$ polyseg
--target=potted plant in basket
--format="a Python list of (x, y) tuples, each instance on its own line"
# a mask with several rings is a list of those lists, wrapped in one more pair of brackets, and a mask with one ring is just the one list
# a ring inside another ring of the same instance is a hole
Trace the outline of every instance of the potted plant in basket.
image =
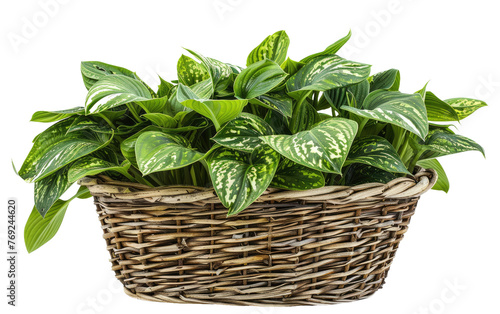
[[(33, 140), (33, 147), (17, 174), (35, 185), (35, 206), (25, 227), (25, 243), (31, 253), (55, 236), (71, 199), (93, 196), (117, 278), (122, 281), (128, 294), (141, 299), (170, 302), (275, 305), (321, 304), (362, 298), (373, 293), (381, 286), (421, 194), (431, 188), (447, 191), (449, 186), (446, 174), (436, 158), (444, 155), (473, 150), (484, 152), (479, 144), (454, 132), (449, 123), (459, 121), (487, 104), (479, 100), (463, 98), (442, 100), (424, 87), (413, 93), (399, 92), (400, 72), (394, 69), (371, 75), (369, 65), (344, 59), (335, 53), (350, 39), (350, 33), (324, 50), (296, 61), (286, 57), (290, 39), (283, 30), (268, 37), (249, 54), (245, 68), (222, 62), (187, 49), (194, 58), (182, 55), (177, 64), (178, 80), (169, 82), (161, 78), (157, 91), (150, 88), (133, 71), (101, 62), (82, 62), (81, 71), (88, 93), (84, 106), (58, 111), (37, 111), (31, 121), (54, 123)], [(59, 198), (77, 181), (81, 186), (74, 197), (64, 201)]]

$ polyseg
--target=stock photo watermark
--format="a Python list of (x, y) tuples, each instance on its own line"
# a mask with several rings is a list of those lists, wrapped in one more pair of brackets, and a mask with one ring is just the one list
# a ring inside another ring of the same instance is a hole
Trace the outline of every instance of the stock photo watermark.
[(223, 21), (226, 19), (226, 15), (236, 10), (243, 2), (243, 0), (215, 0), (212, 4), (213, 7), (220, 20)]
[(451, 280), (448, 279), (444, 280), (440, 291), (433, 299), (429, 300), (427, 304), (419, 307), (416, 311), (412, 312), (412, 314), (440, 314), (447, 313), (451, 305), (457, 303), (461, 295), (467, 290), (467, 286), (460, 282), (458, 278), (455, 278)]
[(39, 34), (41, 30), (49, 25), (50, 21), (58, 15), (62, 6), (67, 4), (72, 0), (41, 0), (37, 2), (38, 6), (37, 10), (30, 15), (21, 17), (21, 24), (18, 30), (9, 32), (7, 37), (14, 51), (18, 52)]
[(475, 98), (480, 99), (486, 99), (490, 98), (496, 94), (500, 88), (500, 80), (494, 78), (492, 74), (489, 74), (485, 76), (482, 75), (478, 76), (478, 84), (474, 90), (474, 94)]
[(83, 301), (77, 305), (76, 310), (76, 314), (93, 314), (107, 312), (106, 310), (113, 302), (117, 295), (121, 296), (123, 292), (123, 286), (120, 281), (114, 278), (110, 279), (105, 287), (99, 290), (94, 294), (89, 296)]

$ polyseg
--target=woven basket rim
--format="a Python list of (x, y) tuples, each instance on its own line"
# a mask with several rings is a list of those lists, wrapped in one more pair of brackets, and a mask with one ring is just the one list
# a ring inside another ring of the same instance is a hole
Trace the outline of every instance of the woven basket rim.
[[(418, 197), (433, 187), (437, 180), (438, 176), (435, 170), (419, 168), (413, 176), (409, 176), (397, 178), (385, 184), (381, 183), (368, 183), (352, 186), (327, 186), (320, 188), (299, 191), (269, 188), (254, 202), (302, 200), (303, 201), (324, 201), (346, 203), (358, 200), (393, 199), (402, 199)], [(93, 196), (110, 196), (114, 198), (127, 200), (140, 199), (145, 199), (151, 202), (157, 202), (174, 204), (198, 202), (209, 203), (221, 203), (212, 187), (208, 188), (196, 186), (169, 186), (151, 187), (137, 183), (118, 181), (104, 175), (99, 175), (81, 178), (77, 183), (83, 186), (87, 186)]]

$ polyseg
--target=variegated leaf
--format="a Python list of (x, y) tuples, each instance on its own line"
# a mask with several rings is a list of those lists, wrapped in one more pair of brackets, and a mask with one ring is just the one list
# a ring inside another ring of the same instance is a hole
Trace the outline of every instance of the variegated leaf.
[(473, 113), (480, 108), (488, 105), (484, 102), (479, 100), (468, 98), (451, 98), (453, 99), (448, 99), (444, 101), (452, 107), (453, 107), (457, 114), (459, 119), (463, 119), (467, 117)]
[(283, 159), (280, 163), (273, 179), (270, 185), (272, 187), (290, 190), (305, 190), (323, 187), (325, 184), (325, 180), (323, 175), (320, 171), (314, 170), (286, 159)]
[(43, 218), (52, 206), (68, 189), (72, 184), (68, 179), (68, 175), (69, 165), (64, 167), (44, 178), (34, 183), (34, 196), (35, 208)]
[(234, 88), (235, 96), (240, 99), (251, 99), (265, 94), (270, 91), (284, 80), (287, 75), (276, 62), (269, 60), (264, 60), (253, 63), (245, 69), (236, 77), (233, 88)]
[(126, 76), (118, 75), (111, 75), (103, 78), (96, 82), (90, 89), (87, 95), (86, 102), (86, 114), (90, 113), (92, 108), (96, 107), (91, 111), (95, 113), (104, 111), (109, 109), (115, 107), (132, 102), (148, 100), (152, 98), (150, 93), (144, 84), (139, 81)]
[(33, 114), (31, 121), (36, 122), (54, 122), (76, 115), (81, 115), (85, 114), (85, 107), (74, 107), (74, 108), (62, 110), (52, 111), (38, 111)]
[(102, 62), (92, 61), (88, 61), (84, 62), (81, 62), (81, 72), (86, 88), (89, 89), (99, 80), (108, 75), (121, 75), (136, 79), (138, 78), (135, 73), (127, 69), (120, 67), (108, 64)]
[(101, 173), (107, 171), (113, 171), (123, 174), (121, 175), (129, 176), (127, 171), (130, 167), (131, 163), (128, 161), (126, 161), (120, 165), (98, 158), (90, 156), (86, 156), (74, 162), (69, 169), (68, 174), (68, 181), (72, 183), (86, 176), (93, 176)]
[(451, 106), (437, 97), (436, 95), (431, 92), (427, 91), (425, 94), (425, 103), (427, 115), (429, 121), (459, 121), (459, 116)]
[(364, 101), (361, 109), (346, 106), (342, 106), (341, 109), (351, 112), (359, 116), (396, 125), (411, 132), (424, 139), (428, 132), (428, 123), (426, 110), (422, 97), (418, 94), (405, 94), (393, 91), (378, 90), (369, 94)]
[(160, 127), (150, 125), (135, 133), (120, 143), (120, 149), (123, 156), (134, 165), (137, 169), (137, 163), (135, 149), (137, 140), (140, 135), (147, 132), (152, 131), (161, 131)]
[(139, 169), (144, 175), (160, 171), (178, 169), (196, 162), (204, 158), (204, 154), (197, 151), (189, 147), (189, 143), (182, 136), (154, 131), (150, 131), (142, 134), (138, 137), (135, 147), (136, 158)]
[(257, 147), (251, 154), (225, 148), (219, 148), (212, 152), (207, 160), (210, 175), (214, 189), (222, 203), (228, 210), (228, 216), (236, 215), (247, 207), (252, 203), (266, 190), (273, 178), (280, 159), (279, 154), (274, 151), (267, 145)]
[(177, 64), (177, 71), (179, 82), (187, 86), (190, 86), (203, 81), (210, 78), (210, 76), (206, 70), (202, 65), (191, 58), (182, 54)]
[(108, 145), (112, 139), (112, 134), (98, 133), (88, 130), (77, 131), (66, 133), (74, 120), (70, 118), (57, 123), (53, 125), (36, 137), (32, 148), (19, 171), (19, 175), (28, 182), (37, 181), (55, 172), (66, 165), (80, 158), (100, 149)]
[(348, 167), (346, 172), (344, 176), (345, 178), (345, 185), (352, 186), (368, 183), (387, 183), (397, 178), (395, 174), (383, 170), (379, 168), (370, 166), (365, 164), (353, 164)]
[(341, 47), (350, 39), (351, 35), (351, 31), (349, 31), (349, 33), (344, 37), (338, 40), (334, 43), (326, 48), (324, 51), (317, 53), (311, 55), (302, 59), (300, 62), (305, 63), (307, 63), (314, 59), (314, 58), (327, 55), (331, 55), (336, 54)]
[(160, 113), (149, 113), (141, 115), (150, 121), (154, 124), (160, 127), (167, 128), (172, 128), (176, 127), (178, 123), (176, 119), (166, 114)]
[(100, 122), (89, 119), (88, 116), (80, 116), (75, 118), (73, 122), (67, 131), (68, 133), (73, 132), (85, 130), (89, 130), (100, 133), (106, 133), (110, 134), (113, 133), (113, 129), (104, 121), (103, 120)]
[(293, 108), (293, 99), (284, 94), (278, 93), (271, 93), (259, 96), (253, 99), (248, 100), (252, 104), (259, 105), (278, 112), (286, 117), (291, 117)]
[(334, 173), (340, 173), (358, 128), (357, 123), (351, 120), (339, 118), (334, 118), (322, 121), (309, 131), (303, 131), (293, 135), (283, 135), (263, 136), (262, 139), (275, 150), (285, 157), (297, 163), (320, 171)]
[(58, 199), (52, 206), (45, 216), (44, 218), (38, 213), (36, 208), (33, 209), (24, 228), (24, 241), (28, 252), (31, 253), (52, 239), (57, 232), (61, 224), (70, 202), (76, 198), (86, 198), (90, 197), (87, 187), (82, 186), (73, 197), (65, 201)]
[(355, 163), (360, 163), (369, 165), (390, 172), (411, 174), (406, 168), (395, 149), (387, 139), (377, 136), (370, 136), (368, 137), (360, 138), (355, 140), (351, 147), (351, 149), (344, 165), (345, 166)]
[(289, 38), (285, 31), (279, 31), (267, 37), (264, 41), (251, 51), (247, 59), (247, 66), (260, 61), (268, 59), (274, 61), (279, 64), (282, 64), (286, 58), (287, 52), (290, 42)]
[(227, 64), (212, 58), (205, 57), (198, 53), (188, 49), (185, 49), (197, 58), (204, 66), (210, 76), (212, 80), (213, 92), (221, 91), (226, 89), (230, 83), (231, 79), (230, 79), (233, 74), (233, 70), (231, 66)]
[(370, 71), (370, 66), (368, 65), (347, 60), (335, 55), (329, 55), (316, 58), (311, 61), (303, 67), (287, 81), (286, 85), (289, 93), (292, 97), (297, 98), (306, 91), (324, 91), (357, 83), (362, 81), (368, 78)]
[(240, 116), (230, 121), (223, 127), (220, 130), (212, 139), (219, 144), (226, 147), (246, 152), (251, 152), (262, 143), (260, 136), (269, 135), (273, 135), (274, 133), (270, 125), (261, 118), (255, 115), (247, 113), (242, 113)]
[(464, 136), (459, 135), (445, 129), (434, 129), (426, 139), (424, 145), (419, 149), (427, 151), (421, 156), (422, 160), (463, 152), (476, 150), (485, 155), (484, 149), (474, 141)]
[(417, 165), (426, 169), (433, 169), (437, 172), (438, 176), (437, 180), (432, 189), (437, 190), (441, 190), (447, 193), (448, 193), (450, 185), (448, 178), (444, 169), (437, 159), (430, 159), (426, 160), (421, 160), (417, 162)]
[(385, 71), (377, 73), (371, 78), (370, 87), (370, 91), (374, 91), (379, 89), (395, 91), (399, 90), (400, 78), (400, 71), (396, 69), (390, 69)]

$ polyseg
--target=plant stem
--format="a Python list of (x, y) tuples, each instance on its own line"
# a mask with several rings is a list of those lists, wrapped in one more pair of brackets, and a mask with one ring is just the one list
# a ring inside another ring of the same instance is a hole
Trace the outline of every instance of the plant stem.
[(363, 119), (359, 125), (358, 130), (356, 136), (356, 137), (360, 137), (363, 130), (365, 126), (369, 120), (370, 119), (364, 118)]
[(153, 187), (155, 186), (143, 177), (141, 172), (135, 168), (131, 166), (129, 169), (129, 170), (132, 174), (137, 182), (147, 185), (151, 187)]
[(416, 154), (410, 163), (408, 169), (412, 174), (413, 172), (415, 167), (420, 158), (424, 151), (423, 149)]
[(116, 127), (113, 122), (109, 119), (103, 114), (102, 113), (98, 113), (99, 118), (100, 117), (107, 122), (109, 126), (113, 129), (116, 129)]
[(128, 104), (125, 106), (127, 106), (129, 110), (132, 114), (132, 115), (136, 121), (138, 123), (142, 122), (142, 120), (135, 109), (133, 104)]

